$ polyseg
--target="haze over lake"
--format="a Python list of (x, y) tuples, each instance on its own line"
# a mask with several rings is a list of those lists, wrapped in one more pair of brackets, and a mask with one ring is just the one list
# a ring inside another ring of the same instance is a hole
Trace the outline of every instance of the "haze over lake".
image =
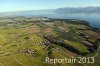
[(25, 16), (39, 16), (44, 17), (55, 18), (68, 19), (76, 19), (88, 21), (92, 27), (99, 28), (100, 28), (100, 13), (70, 13), (62, 14), (51, 12), (42, 12), (38, 11), (40, 12), (34, 12), (30, 13), (18, 14), (23, 16), (27, 15)]
[(89, 22), (91, 26), (96, 28), (100, 28), (100, 13), (69, 13), (65, 14), (43, 14), (39, 16), (51, 17), (49, 18), (55, 18), (68, 19), (74, 19), (85, 20)]
[[(12, 13), (9, 13), (5, 14), (7, 16), (15, 16), (13, 15), (18, 16), (28, 16), (28, 17), (32, 16), (36, 16), (39, 17), (37, 16), (45, 17), (54, 18), (67, 19), (76, 19), (88, 21), (92, 27), (99, 28), (100, 28), (100, 13), (70, 13), (62, 14), (53, 12), (55, 11), (49, 10), (44, 11), (46, 10), (40, 11), (42, 10), (38, 11), (33, 11), (29, 12), (31, 11), (27, 12), (18, 12), (14, 13), (16, 12)], [(4, 17), (4, 13), (3, 15)]]

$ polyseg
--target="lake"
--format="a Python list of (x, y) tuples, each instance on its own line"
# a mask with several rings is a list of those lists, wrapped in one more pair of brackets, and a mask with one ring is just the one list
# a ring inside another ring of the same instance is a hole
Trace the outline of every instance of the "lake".
[(56, 18), (67, 19), (76, 19), (88, 21), (92, 27), (99, 28), (100, 28), (100, 13), (74, 13), (60, 14), (52, 13), (50, 14), (38, 14), (36, 15), (35, 13), (35, 16), (40, 16), (52, 18)]
[[(88, 21), (92, 27), (99, 28), (100, 28), (100, 13), (72, 13), (60, 14), (56, 13), (53, 11), (49, 11), (51, 10), (47, 11), (34, 11), (26, 13), (27, 12), (16, 13), (15, 15), (15, 13), (12, 15), (21, 16), (38, 16), (45, 17), (54, 18), (67, 19), (76, 19)], [(8, 14), (8, 16), (9, 16), (9, 15)]]

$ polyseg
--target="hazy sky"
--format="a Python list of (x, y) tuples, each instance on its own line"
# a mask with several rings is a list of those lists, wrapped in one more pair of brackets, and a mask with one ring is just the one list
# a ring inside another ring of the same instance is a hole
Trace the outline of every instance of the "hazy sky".
[(53, 9), (63, 7), (78, 7), (93, 6), (100, 6), (100, 0), (0, 0), (0, 12), (6, 12), (13, 11), (28, 10), (33, 10), (48, 9)]

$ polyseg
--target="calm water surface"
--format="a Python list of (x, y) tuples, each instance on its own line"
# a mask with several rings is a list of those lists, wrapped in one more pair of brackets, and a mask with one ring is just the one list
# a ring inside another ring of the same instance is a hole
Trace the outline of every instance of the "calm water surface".
[(40, 16), (54, 18), (59, 18), (64, 19), (62, 18), (67, 19), (78, 19), (88, 21), (92, 27), (99, 28), (100, 28), (100, 13), (75, 13), (61, 14), (57, 14), (53, 13), (55, 14), (42, 14), (37, 16)]

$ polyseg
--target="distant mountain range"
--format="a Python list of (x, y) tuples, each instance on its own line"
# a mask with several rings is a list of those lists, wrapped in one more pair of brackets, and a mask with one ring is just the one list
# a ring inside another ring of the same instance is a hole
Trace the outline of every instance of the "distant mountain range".
[(35, 10), (26, 10), (22, 11), (8, 12), (0, 13), (0, 16), (36, 16), (46, 14), (52, 14), (56, 13), (60, 14), (71, 13), (100, 13), (100, 7), (75, 7), (77, 8), (73, 7), (65, 7), (65, 8), (51, 9)]
[(100, 7), (67, 7), (63, 8), (59, 8), (54, 11), (57, 13), (100, 13)]

